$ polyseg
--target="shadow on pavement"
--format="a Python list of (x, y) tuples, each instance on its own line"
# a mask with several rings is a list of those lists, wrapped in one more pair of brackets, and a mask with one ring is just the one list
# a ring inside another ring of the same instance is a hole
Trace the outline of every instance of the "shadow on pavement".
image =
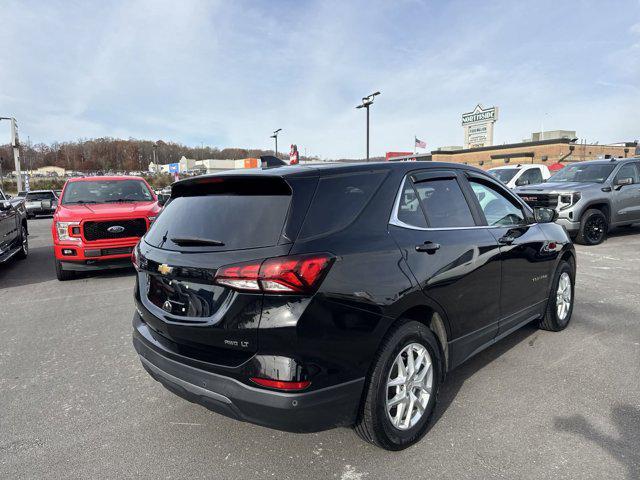
[[(27, 258), (23, 260), (12, 258), (0, 267), (0, 289), (5, 288), (37, 284), (49, 281), (56, 280), (53, 251), (52, 246), (43, 246), (39, 247), (31, 247)], [(93, 272), (85, 272), (78, 274), (77, 279), (83, 279), (93, 277), (100, 277), (107, 278), (114, 277), (129, 276), (134, 274), (134, 268), (125, 268), (114, 270), (101, 270)]]
[(525, 326), (473, 357), (463, 364), (448, 374), (440, 390), (438, 399), (438, 403), (431, 422), (431, 426), (435, 425), (439, 418), (444, 414), (455, 398), (466, 380), (511, 349), (539, 331), (534, 322)]
[(601, 432), (582, 415), (575, 415), (568, 417), (555, 417), (554, 424), (556, 430), (567, 432), (585, 439), (597, 445), (608, 453), (627, 469), (627, 479), (637, 479), (640, 475), (640, 451), (638, 447), (640, 443), (640, 409), (634, 406), (626, 404), (620, 404), (612, 408), (612, 418), (618, 430), (618, 437)]

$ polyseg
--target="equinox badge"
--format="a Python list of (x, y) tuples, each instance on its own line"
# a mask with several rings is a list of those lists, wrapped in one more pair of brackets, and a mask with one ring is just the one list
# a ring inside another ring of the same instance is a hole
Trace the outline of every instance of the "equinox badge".
[(159, 264), (157, 268), (158, 272), (162, 274), (163, 275), (167, 275), (173, 272), (173, 267), (169, 266), (166, 264)]

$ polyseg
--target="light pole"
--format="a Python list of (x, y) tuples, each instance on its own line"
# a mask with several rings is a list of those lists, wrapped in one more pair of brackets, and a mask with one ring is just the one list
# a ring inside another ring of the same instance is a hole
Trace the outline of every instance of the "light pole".
[(366, 158), (369, 162), (369, 109), (371, 105), (372, 105), (374, 101), (374, 97), (381, 93), (378, 91), (362, 98), (362, 103), (355, 108), (359, 109), (362, 108), (366, 108)]
[(0, 117), (0, 120), (11, 120), (11, 144), (13, 148), (14, 162), (16, 172), (17, 188), (18, 192), (22, 190), (22, 181), (20, 167), (19, 150), (18, 127), (17, 123), (15, 118), (11, 117)]
[(270, 138), (274, 138), (275, 142), (275, 156), (278, 157), (278, 134), (281, 130), (282, 132), (282, 128), (278, 128), (280, 129), (275, 130)]

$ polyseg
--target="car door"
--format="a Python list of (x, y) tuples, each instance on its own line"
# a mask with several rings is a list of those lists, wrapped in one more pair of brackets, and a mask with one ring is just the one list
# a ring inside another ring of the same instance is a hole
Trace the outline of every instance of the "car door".
[[(630, 162), (620, 167), (614, 179), (612, 192), (613, 220), (614, 224), (621, 224), (639, 222), (640, 218), (640, 165), (635, 162)], [(628, 184), (618, 184), (619, 180), (630, 179), (632, 183)]]
[[(0, 254), (2, 254), (7, 247), (8, 237), (8, 232), (10, 229), (9, 221), (10, 223), (10, 210), (6, 210), (2, 207), (0, 210)], [(0, 191), (0, 202), (4, 203), (8, 201), (7, 200), (2, 191)]]
[(500, 279), (500, 253), (498, 243), (486, 227), (481, 225), (477, 210), (470, 208), (471, 196), (469, 190), (460, 184), (464, 180), (456, 170), (427, 170), (413, 173), (405, 177), (396, 201), (390, 225), (390, 232), (403, 252), (410, 269), (425, 295), (444, 311), (450, 328), (450, 365), (453, 367), (493, 340), (498, 331)]
[(479, 208), (490, 231), (500, 245), (502, 270), (501, 279), (500, 310), (501, 320), (499, 334), (505, 333), (534, 318), (544, 311), (549, 293), (548, 287), (553, 270), (556, 246), (546, 238), (540, 226), (536, 224), (532, 214), (512, 193), (486, 176), (474, 173), (469, 175), (469, 184), (473, 192)]

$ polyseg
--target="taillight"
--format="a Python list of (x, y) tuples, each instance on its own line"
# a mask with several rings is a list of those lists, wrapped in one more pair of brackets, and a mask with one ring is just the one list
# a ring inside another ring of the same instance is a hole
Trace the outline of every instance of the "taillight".
[(133, 247), (132, 251), (131, 256), (132, 263), (135, 269), (138, 270), (139, 270), (139, 265), (137, 251), (138, 246), (137, 244)]
[(308, 380), (304, 381), (284, 381), (261, 378), (256, 377), (252, 377), (251, 381), (261, 386), (280, 390), (291, 391), (301, 390), (306, 389), (312, 383)]
[(334, 256), (324, 254), (317, 254), (270, 258), (266, 260), (229, 265), (219, 268), (215, 277), (215, 283), (238, 290), (272, 293), (289, 293), (306, 294), (313, 293), (317, 288), (334, 260)]

